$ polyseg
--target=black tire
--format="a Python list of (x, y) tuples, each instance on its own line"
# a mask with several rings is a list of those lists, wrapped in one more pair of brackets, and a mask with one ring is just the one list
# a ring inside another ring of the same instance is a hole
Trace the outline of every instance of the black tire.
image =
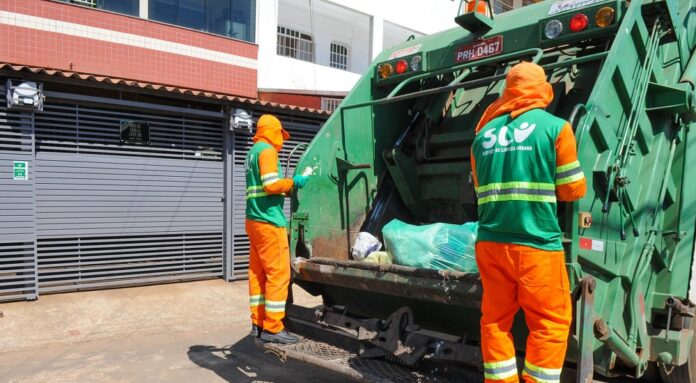
[[(661, 379), (663, 383), (691, 383), (696, 382), (696, 342), (692, 341), (691, 348), (688, 360), (685, 364), (677, 367), (671, 368), (660, 365), (659, 368)], [(696, 333), (696, 320), (692, 320), (691, 329)]]

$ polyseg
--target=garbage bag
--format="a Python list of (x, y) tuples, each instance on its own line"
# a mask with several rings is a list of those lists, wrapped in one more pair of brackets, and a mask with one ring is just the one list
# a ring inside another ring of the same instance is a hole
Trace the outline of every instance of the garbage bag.
[(357, 236), (351, 252), (353, 259), (361, 261), (371, 253), (380, 250), (383, 244), (375, 237), (371, 234), (367, 232), (360, 232)]
[(368, 255), (364, 260), (364, 262), (370, 263), (383, 264), (392, 264), (393, 262), (389, 253), (385, 251), (377, 251)]
[(394, 263), (401, 265), (422, 268), (468, 272), (474, 272), (478, 271), (475, 259), (475, 245), (478, 226), (478, 222), (471, 222), (460, 225), (440, 223), (419, 226), (411, 225), (395, 219), (385, 225), (382, 231), (386, 249), (392, 256)]

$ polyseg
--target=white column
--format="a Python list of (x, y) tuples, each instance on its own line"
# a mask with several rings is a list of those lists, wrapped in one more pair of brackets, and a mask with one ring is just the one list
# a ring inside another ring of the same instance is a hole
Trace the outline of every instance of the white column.
[(383, 50), (384, 28), (384, 19), (381, 17), (376, 15), (371, 17), (370, 28), (371, 50), (371, 56), (369, 61), (372, 62), (378, 55)]
[(257, 32), (256, 41), (258, 45), (258, 60), (257, 79), (259, 88), (275, 88), (278, 86), (273, 82), (277, 72), (282, 71), (277, 65), (278, 61), (277, 56), (277, 38), (278, 16), (278, 0), (257, 0)]
[(522, 7), (523, 5), (523, 1), (521, 0), (513, 0), (513, 9), (517, 9)]
[(139, 3), (139, 17), (144, 19), (148, 19), (149, 17), (149, 0), (140, 0)]

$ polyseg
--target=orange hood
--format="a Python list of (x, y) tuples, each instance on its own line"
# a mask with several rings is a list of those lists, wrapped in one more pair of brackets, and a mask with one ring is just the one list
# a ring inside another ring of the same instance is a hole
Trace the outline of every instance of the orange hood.
[(284, 130), (280, 121), (274, 116), (266, 114), (261, 116), (258, 121), (255, 135), (253, 138), (253, 142), (264, 141), (272, 145), (279, 153), (285, 140), (290, 139), (290, 134)]
[(493, 119), (503, 114), (510, 113), (512, 118), (516, 118), (523, 113), (530, 110), (540, 108), (545, 108), (550, 104), (553, 99), (553, 91), (551, 85), (547, 82), (545, 73), (543, 68), (536, 64), (528, 62), (522, 62), (512, 67), (506, 77), (506, 86), (501, 97), (490, 105), (485, 111), (476, 127), (476, 134), (484, 126)]

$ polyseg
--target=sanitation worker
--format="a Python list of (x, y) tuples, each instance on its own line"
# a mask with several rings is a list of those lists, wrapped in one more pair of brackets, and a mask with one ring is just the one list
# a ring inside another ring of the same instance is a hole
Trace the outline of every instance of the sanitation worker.
[(529, 331), (522, 377), (526, 382), (545, 383), (559, 382), (566, 351), (572, 312), (568, 279), (556, 210), (557, 201), (574, 201), (584, 196), (586, 189), (585, 178), (577, 158), (575, 137), (569, 123), (545, 111), (554, 96), (543, 69), (534, 63), (523, 62), (511, 68), (506, 78), (506, 86), (501, 97), (487, 108), (476, 128), (476, 134), (472, 147), (471, 161), (478, 202), (479, 225), (476, 249), (476, 256), (483, 288), (481, 332), (485, 382), (520, 382), (511, 332), (514, 315), (522, 308)]
[(476, 0), (469, 0), (466, 4), (466, 13), (470, 13), (474, 12), (475, 7), (478, 14), (479, 13), (480, 13), (490, 17), (488, 5), (486, 1), (484, 0), (479, 0), (478, 4), (477, 5)]
[(280, 121), (272, 115), (262, 115), (258, 120), (256, 133), (253, 139), (254, 144), (246, 157), (246, 219), (245, 228), (250, 241), (249, 272), (248, 271), (251, 316), (252, 320), (252, 335), (264, 341), (289, 344), (298, 342), (298, 338), (284, 329), (283, 321), (290, 279), (290, 262), (286, 219), (283, 211), (284, 195), (294, 188), (302, 188), (306, 183), (309, 177), (297, 175), (291, 179), (283, 178), (278, 154), (283, 144), (291, 136), (283, 129)]

